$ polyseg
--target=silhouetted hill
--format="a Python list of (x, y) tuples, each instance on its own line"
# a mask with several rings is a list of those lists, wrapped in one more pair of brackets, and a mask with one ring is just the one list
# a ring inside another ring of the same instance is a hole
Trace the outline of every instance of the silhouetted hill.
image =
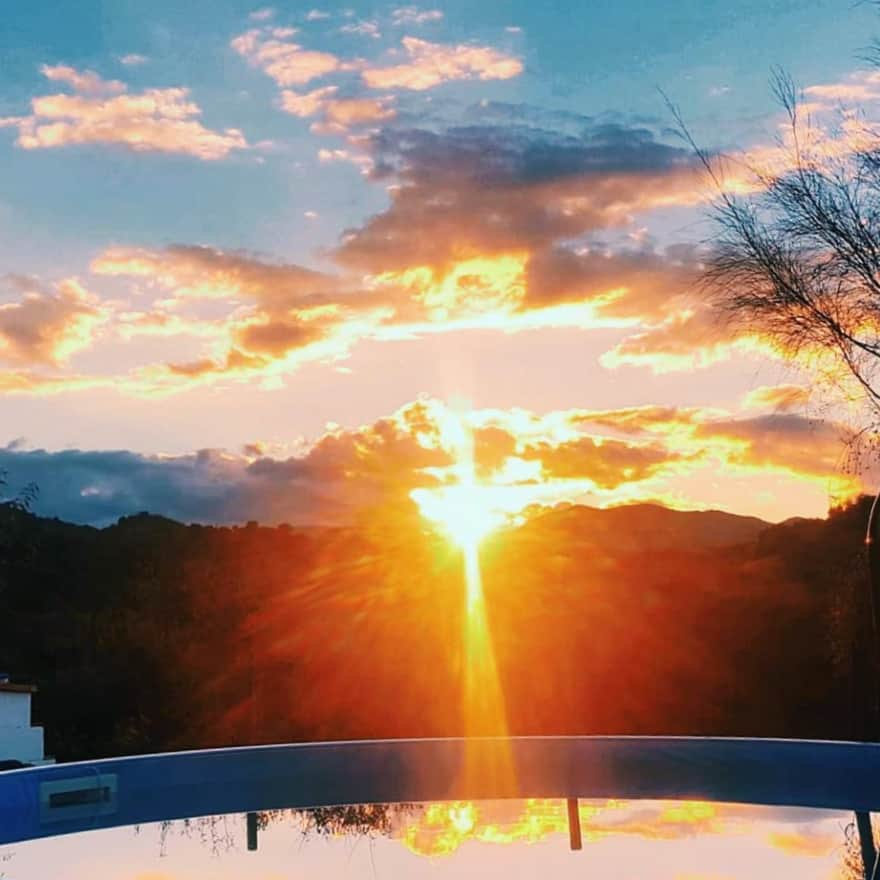
[[(40, 518), (0, 506), (0, 667), (39, 685), (34, 711), (46, 726), (48, 750), (65, 759), (179, 748), (304, 739), (453, 735), (464, 732), (461, 697), (464, 677), (473, 659), (461, 552), (411, 510), (375, 511), (355, 528), (189, 526), (148, 514), (130, 516), (103, 530)], [(649, 503), (602, 510), (576, 506), (541, 512), (520, 527), (488, 536), (481, 549), (482, 584), (497, 674), (504, 694), (508, 731), (521, 734), (668, 733), (860, 738), (873, 731), (865, 712), (867, 589), (862, 541), (868, 506), (864, 500), (821, 520), (794, 520), (777, 525), (715, 511), (679, 512)]]
[(565, 506), (548, 511), (536, 517), (527, 524), (527, 528), (543, 529), (576, 542), (600, 544), (607, 548), (623, 551), (722, 547), (754, 541), (770, 524), (756, 517), (741, 516), (719, 511), (679, 511), (656, 504), (633, 504), (604, 509), (578, 505)]

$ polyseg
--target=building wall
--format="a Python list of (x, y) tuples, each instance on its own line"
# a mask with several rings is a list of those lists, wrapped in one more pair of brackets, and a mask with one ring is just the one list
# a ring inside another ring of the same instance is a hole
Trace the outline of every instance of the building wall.
[(30, 727), (31, 693), (8, 692), (0, 690), (0, 727)]
[(16, 760), (25, 763), (41, 763), (44, 759), (44, 740), (42, 727), (8, 727), (0, 726), (0, 760)]
[(0, 760), (16, 760), (26, 763), (39, 763), (44, 761), (44, 743), (43, 728), (30, 726), (30, 693), (0, 692)]

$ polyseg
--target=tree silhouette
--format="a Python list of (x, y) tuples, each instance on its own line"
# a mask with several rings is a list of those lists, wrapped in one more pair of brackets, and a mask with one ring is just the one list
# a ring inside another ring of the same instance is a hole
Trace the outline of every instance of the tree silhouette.
[(880, 411), (880, 387), (877, 370), (880, 363), (880, 142), (870, 124), (850, 114), (846, 131), (824, 132), (816, 127), (789, 76), (777, 71), (771, 86), (788, 120), (787, 135), (779, 140), (774, 160), (763, 165), (759, 160), (737, 159), (736, 168), (747, 194), (739, 195), (726, 176), (731, 164), (697, 145), (676, 108), (670, 107), (684, 136), (698, 154), (715, 187), (716, 197), (711, 210), (715, 233), (702, 286), (710, 302), (735, 330), (761, 333), (791, 356), (832, 356), (839, 368), (855, 379), (875, 417)]

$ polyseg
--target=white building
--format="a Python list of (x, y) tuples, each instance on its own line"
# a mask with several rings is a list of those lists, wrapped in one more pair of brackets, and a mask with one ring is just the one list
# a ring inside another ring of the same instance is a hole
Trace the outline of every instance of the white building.
[(31, 697), (37, 688), (31, 685), (11, 683), (6, 676), (0, 674), (0, 763), (7, 761), (18, 761), (25, 764), (40, 764), (53, 762), (44, 756), (44, 742), (43, 727), (31, 726)]

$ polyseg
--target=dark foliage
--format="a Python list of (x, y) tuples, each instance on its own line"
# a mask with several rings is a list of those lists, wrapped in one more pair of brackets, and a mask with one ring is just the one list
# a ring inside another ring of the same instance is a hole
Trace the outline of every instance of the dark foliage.
[[(46, 728), (48, 751), (63, 760), (183, 748), (277, 741), (461, 734), (464, 619), (461, 554), (417, 521), (396, 523), (394, 529), (310, 530), (186, 526), (144, 513), (102, 530), (38, 518), (22, 509), (5, 509), (0, 558), (0, 666), (39, 686), (34, 715)], [(756, 520), (713, 514), (684, 514), (646, 505), (604, 512), (577, 507), (551, 512), (487, 541), (482, 552), (486, 603), (511, 734), (652, 733), (864, 738), (873, 730), (859, 677), (867, 638), (858, 623), (867, 585), (862, 544), (867, 508), (863, 501), (822, 521), (799, 520), (768, 528)]]

